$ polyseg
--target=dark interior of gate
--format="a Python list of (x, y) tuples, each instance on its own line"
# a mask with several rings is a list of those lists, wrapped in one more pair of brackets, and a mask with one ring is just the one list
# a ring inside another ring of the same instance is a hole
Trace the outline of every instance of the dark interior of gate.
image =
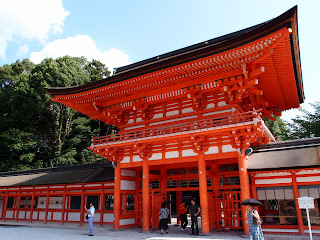
[[(237, 159), (228, 159), (216, 161), (207, 161), (207, 175), (208, 197), (210, 230), (216, 229), (220, 230), (227, 229), (243, 229), (240, 201), (240, 183)], [(178, 207), (180, 203), (184, 201), (189, 206), (191, 197), (196, 199), (196, 203), (201, 207), (199, 192), (199, 187), (198, 168), (196, 164), (184, 164), (174, 165), (164, 165), (160, 168), (150, 168), (150, 183), (151, 219), (151, 224), (153, 229), (157, 229), (159, 225), (159, 213), (160, 207), (163, 202), (167, 202), (167, 206), (170, 210), (170, 214), (171, 218), (178, 218)], [(140, 168), (140, 174), (139, 187), (135, 196), (135, 207), (138, 225), (142, 226), (142, 174)], [(165, 192), (160, 189), (161, 183), (165, 185)]]

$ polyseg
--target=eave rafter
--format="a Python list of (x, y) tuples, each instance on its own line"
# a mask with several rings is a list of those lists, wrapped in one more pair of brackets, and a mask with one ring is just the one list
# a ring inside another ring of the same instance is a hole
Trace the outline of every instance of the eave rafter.
[(106, 101), (107, 98), (110, 101), (123, 98), (129, 96), (138, 91), (150, 91), (156, 87), (173, 86), (182, 81), (190, 81), (212, 75), (224, 73), (238, 69), (241, 69), (242, 64), (251, 64), (259, 61), (273, 52), (273, 49), (289, 34), (288, 30), (284, 28), (272, 34), (245, 45), (228, 51), (180, 65), (132, 79), (85, 92), (69, 95), (55, 96), (54, 100), (60, 102), (65, 103), (70, 101), (74, 101), (78, 104), (83, 104), (91, 102)]

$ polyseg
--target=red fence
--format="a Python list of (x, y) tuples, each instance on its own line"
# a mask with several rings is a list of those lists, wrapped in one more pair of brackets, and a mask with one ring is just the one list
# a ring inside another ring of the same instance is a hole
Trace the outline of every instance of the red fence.
[(211, 118), (210, 117), (191, 121), (183, 121), (183, 122), (167, 126), (158, 126), (149, 127), (141, 129), (135, 131), (129, 130), (124, 131), (117, 134), (99, 137), (92, 137), (92, 144), (95, 145), (119, 141), (132, 140), (144, 138), (149, 137), (159, 136), (167, 134), (181, 133), (189, 131), (199, 130), (208, 128), (240, 123), (251, 121), (258, 116), (257, 111), (249, 111), (251, 112), (239, 113), (235, 114), (221, 115), (217, 117)]

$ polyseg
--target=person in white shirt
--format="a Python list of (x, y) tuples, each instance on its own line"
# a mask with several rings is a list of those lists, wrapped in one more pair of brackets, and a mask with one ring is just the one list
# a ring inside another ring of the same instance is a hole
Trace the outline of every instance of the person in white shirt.
[(90, 209), (87, 209), (85, 205), (84, 207), (85, 209), (88, 214), (88, 220), (90, 232), (91, 233), (87, 236), (92, 236), (94, 235), (93, 228), (93, 219), (95, 211), (95, 209), (93, 203), (90, 203)]

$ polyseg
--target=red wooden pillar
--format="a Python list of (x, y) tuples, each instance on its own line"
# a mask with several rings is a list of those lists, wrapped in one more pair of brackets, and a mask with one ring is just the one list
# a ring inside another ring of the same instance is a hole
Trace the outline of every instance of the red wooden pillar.
[(85, 208), (84, 210), (85, 202), (85, 197), (84, 192), (85, 194), (84, 186), (82, 183), (81, 188), (81, 200), (80, 215), (80, 226), (82, 226), (84, 221), (84, 214)]
[(293, 191), (295, 203), (296, 210), (297, 216), (298, 226), (300, 235), (305, 235), (304, 228), (302, 213), (301, 208), (300, 210), (298, 201), (299, 195), (299, 191), (297, 183), (296, 178), (295, 172), (292, 172), (292, 181)]
[(121, 202), (121, 170), (120, 165), (119, 163), (115, 169), (115, 173), (114, 188), (114, 212), (113, 210), (114, 215), (113, 228), (115, 229), (119, 229), (120, 227), (120, 220)]
[(220, 221), (220, 215), (219, 217), (221, 207), (219, 205), (219, 180), (218, 176), (219, 170), (219, 166), (218, 164), (214, 164), (213, 166), (212, 164), (212, 170), (213, 176), (212, 181), (214, 197), (214, 214), (215, 224), (215, 228), (218, 229), (220, 228), (219, 219)]
[(65, 213), (66, 198), (66, 185), (64, 186), (63, 199), (62, 213), (61, 220), (61, 224), (64, 225)]
[(15, 221), (18, 222), (19, 214), (21, 199), (21, 188), (19, 188), (18, 201), (16, 208), (17, 209)]
[(47, 198), (46, 203), (45, 218), (45, 222), (43, 223), (47, 224), (48, 215), (49, 207), (50, 195), (50, 191), (48, 186), (47, 188)]
[(166, 177), (167, 179), (167, 169), (163, 167), (160, 170), (160, 191), (163, 196), (166, 196), (167, 181)]
[(206, 163), (204, 157), (204, 151), (200, 150), (199, 152), (198, 150), (198, 163), (199, 183), (199, 193), (200, 197), (201, 213), (201, 227), (202, 233), (206, 233), (205, 234), (209, 233), (209, 216), (208, 205), (207, 184)]
[(35, 194), (35, 190), (34, 186), (32, 192), (31, 205), (30, 214), (29, 223), (32, 223), (33, 215), (34, 206)]
[[(238, 157), (239, 175), (240, 179), (241, 197), (241, 201), (250, 198), (249, 182), (249, 178), (247, 168), (246, 157), (244, 153), (244, 150), (241, 150), (241, 156)], [(249, 235), (249, 229), (248, 220), (246, 214), (246, 206), (242, 206), (242, 216), (243, 224), (245, 235)]]
[(140, 217), (139, 213), (140, 209), (139, 204), (142, 204), (139, 202), (140, 196), (140, 191), (139, 193), (140, 189), (139, 190), (140, 186), (140, 181), (138, 177), (139, 175), (140, 177), (140, 171), (138, 170), (136, 170), (136, 190), (134, 200), (134, 204), (135, 220), (136, 218), (135, 222), (137, 226), (139, 223), (139, 215)]
[(142, 178), (143, 184), (142, 188), (143, 206), (143, 223), (142, 225), (143, 231), (149, 231), (150, 227), (150, 203), (149, 184), (149, 167), (148, 158), (145, 156), (143, 159), (143, 174)]
[(101, 190), (101, 194), (100, 198), (101, 206), (100, 223), (101, 228), (103, 225), (104, 217), (105, 203), (104, 188), (104, 183), (102, 183)]
[(182, 199), (182, 191), (177, 191), (176, 194), (176, 206), (177, 220), (177, 224), (180, 224), (181, 220), (180, 221), (179, 210), (179, 206), (182, 202), (181, 197)]
[(7, 188), (4, 204), (2, 213), (3, 223), (5, 221), (6, 215), (7, 206), (8, 202), (8, 197), (9, 191)]

